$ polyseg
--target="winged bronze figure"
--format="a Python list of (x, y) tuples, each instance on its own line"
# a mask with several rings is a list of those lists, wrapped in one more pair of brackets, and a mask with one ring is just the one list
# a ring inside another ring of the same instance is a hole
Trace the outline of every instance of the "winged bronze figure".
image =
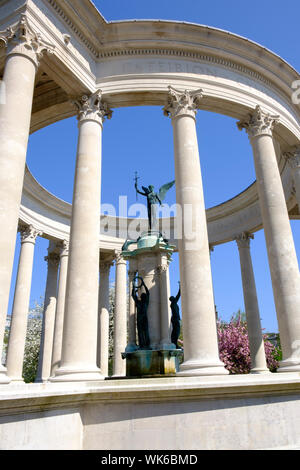
[(149, 231), (153, 231), (158, 232), (159, 230), (159, 226), (157, 216), (157, 204), (162, 205), (167, 193), (175, 184), (175, 180), (169, 183), (164, 184), (160, 189), (158, 193), (155, 192), (153, 184), (146, 187), (142, 186), (143, 192), (138, 189), (137, 177), (135, 183), (135, 187), (137, 194), (147, 197), (147, 205), (149, 225)]

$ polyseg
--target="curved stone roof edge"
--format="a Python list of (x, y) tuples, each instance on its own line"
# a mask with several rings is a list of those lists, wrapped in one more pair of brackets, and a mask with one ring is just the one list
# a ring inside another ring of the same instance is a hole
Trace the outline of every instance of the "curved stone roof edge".
[(213, 26), (206, 25), (192, 22), (180, 21), (176, 20), (154, 19), (129, 19), (127, 20), (116, 20), (107, 22), (107, 25), (114, 25), (130, 23), (138, 23), (145, 22), (149, 23), (153, 22), (170, 24), (181, 25), (193, 26), (199, 28), (201, 28), (223, 34), (226, 36), (230, 36), (235, 39), (244, 41), (264, 51), (274, 58), (288, 66), (292, 71), (298, 75), (300, 74), (300, 72), (287, 61), (278, 54), (256, 41), (239, 34)]
[[(204, 29), (213, 31), (217, 33), (221, 33), (225, 36), (229, 36), (237, 40), (245, 42), (259, 49), (264, 51), (281, 63), (286, 65), (290, 70), (290, 71), (299, 76), (300, 74), (293, 66), (279, 55), (268, 48), (253, 40), (246, 37), (221, 28), (192, 22), (164, 19), (130, 19), (107, 21), (98, 8), (91, 0), (80, 0), (80, 5), (91, 9), (90, 11), (91, 19), (95, 20), (95, 13), (99, 17), (104, 28), (110, 28), (111, 26), (124, 25), (129, 23), (134, 24), (145, 22), (147, 23), (156, 22), (162, 24), (185, 25)], [(55, 1), (61, 8), (66, 7), (66, 1), (58, 0), (48, 0), (50, 4)], [(80, 19), (77, 13), (77, 19), (81, 20), (86, 28), (88, 26), (82, 18)], [(102, 38), (104, 44), (105, 46), (105, 38)], [(74, 10), (73, 4), (71, 9)]]

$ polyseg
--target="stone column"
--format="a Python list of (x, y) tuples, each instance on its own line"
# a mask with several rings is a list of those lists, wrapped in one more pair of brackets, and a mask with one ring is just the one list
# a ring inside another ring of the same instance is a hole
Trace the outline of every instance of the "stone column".
[(57, 285), (59, 261), (59, 255), (52, 250), (56, 250), (56, 245), (52, 242), (49, 243), (48, 256), (44, 258), (47, 263), (47, 276), (45, 296), (44, 305), (43, 320), (40, 350), (38, 370), (36, 381), (38, 383), (47, 382), (51, 374), (51, 368), (53, 344), (55, 317), (57, 297)]
[(170, 290), (169, 265), (169, 261), (166, 256), (161, 256), (161, 263), (158, 269), (159, 278), (160, 284), (160, 308), (161, 322), (161, 332), (160, 349), (165, 350), (175, 349), (175, 345), (171, 341), (171, 318), (170, 295), (171, 297)]
[(113, 264), (109, 261), (100, 261), (100, 275), (99, 298), (99, 308), (98, 337), (98, 366), (100, 369), (103, 376), (109, 376), (109, 322), (110, 298), (109, 283), (110, 269)]
[(224, 375), (228, 373), (219, 358), (213, 291), (208, 240), (206, 215), (203, 190), (196, 129), (196, 113), (202, 99), (202, 91), (179, 91), (169, 86), (168, 102), (164, 110), (165, 115), (171, 116), (174, 134), (175, 170), (177, 203), (182, 209), (182, 238), (178, 240), (180, 267), (184, 348), (184, 362), (181, 366), (180, 375)]
[(62, 344), (63, 334), (64, 312), (65, 306), (66, 288), (67, 278), (68, 258), (69, 254), (69, 242), (65, 240), (58, 246), (60, 261), (60, 266), (58, 286), (56, 307), (55, 320), (53, 340), (53, 344), (51, 364), (51, 377), (55, 374), (56, 369), (59, 367), (61, 359)]
[(28, 318), (30, 297), (34, 251), (37, 236), (42, 234), (32, 226), (20, 229), (21, 241), (21, 247), (14, 299), (13, 305), (10, 331), (7, 355), (7, 374), (12, 382), (23, 382), (22, 374), (26, 337)]
[(114, 347), (113, 376), (126, 376), (126, 361), (122, 359), (121, 353), (125, 352), (127, 341), (127, 265), (126, 260), (122, 257), (121, 253), (116, 253), (115, 301), (114, 322)]
[[(27, 148), (31, 115), (33, 95), (36, 71), (43, 51), (50, 48), (30, 27), (25, 15), (21, 15), (21, 20), (16, 26), (9, 28), (5, 31), (0, 33), (0, 41), (5, 43), (7, 53), (2, 86), (4, 93), (5, 102), (0, 105), (0, 222), (1, 229), (0, 234), (0, 256), (1, 260), (0, 269), (0, 358), (2, 349), (8, 303), (18, 223), (19, 211), (22, 192)], [(0, 383), (8, 383), (4, 368), (0, 364)]]
[(97, 359), (98, 291), (99, 287), (99, 248), (100, 226), (101, 174), (101, 149), (103, 120), (105, 116), (111, 117), (111, 113), (102, 101), (101, 92), (99, 91), (89, 96), (85, 96), (76, 104), (78, 109), (79, 135), (71, 223), (68, 272), (66, 294), (65, 313), (61, 365), (51, 380), (67, 382), (72, 381), (86, 381), (104, 379), (96, 365)]
[(254, 239), (254, 235), (246, 233), (241, 233), (236, 239), (239, 251), (244, 298), (248, 332), (249, 344), (251, 359), (251, 373), (270, 373), (267, 365), (260, 316), (254, 275), (250, 249), (250, 238)]
[(129, 283), (129, 304), (128, 327), (128, 343), (126, 348), (126, 352), (133, 352), (137, 350), (136, 323), (136, 308), (134, 300), (132, 297), (132, 293), (133, 283), (137, 270), (137, 264), (131, 260), (129, 262), (129, 269), (128, 273)]
[(285, 157), (290, 167), (296, 193), (296, 197), (299, 209), (300, 207), (300, 147), (296, 147), (292, 152), (285, 153)]
[(300, 279), (298, 263), (283, 189), (275, 152), (272, 134), (273, 128), (279, 117), (267, 114), (258, 106), (248, 120), (239, 122), (238, 125), (239, 129), (245, 128), (249, 136), (253, 150), (257, 181), (257, 186), (267, 248), (272, 281), (274, 297), (277, 314), (283, 357), (279, 370), (280, 372), (289, 371), (300, 371)]

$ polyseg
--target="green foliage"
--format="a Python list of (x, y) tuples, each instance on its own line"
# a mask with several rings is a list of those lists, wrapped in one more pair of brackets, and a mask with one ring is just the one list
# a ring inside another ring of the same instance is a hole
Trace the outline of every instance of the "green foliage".
[(239, 322), (243, 323), (246, 323), (246, 313), (244, 312), (240, 309), (238, 309), (238, 311), (234, 313), (233, 314), (231, 320), (235, 322), (241, 321)]

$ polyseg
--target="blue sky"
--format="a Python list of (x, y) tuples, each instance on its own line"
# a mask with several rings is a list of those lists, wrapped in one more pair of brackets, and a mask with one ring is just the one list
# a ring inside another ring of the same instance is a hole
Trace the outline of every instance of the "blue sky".
[[(249, 2), (214, 0), (208, 2), (193, 0), (151, 0), (151, 2), (138, 0), (118, 0), (108, 1), (94, 0), (95, 4), (108, 21), (127, 19), (164, 19), (190, 22), (208, 25), (236, 33), (261, 44), (282, 57), (296, 69), (300, 71), (299, 40), (299, 24), (300, 4), (296, 1), (254, 1)], [(138, 171), (143, 184), (153, 184), (157, 187), (174, 179), (173, 148), (171, 121), (164, 117), (160, 106), (115, 109), (112, 120), (105, 122), (103, 135), (102, 202), (117, 205), (119, 195), (127, 195), (130, 203), (136, 201), (133, 185), (134, 172)], [(246, 133), (237, 131), (235, 119), (203, 111), (198, 111), (197, 128), (205, 197), (207, 209), (240, 193), (255, 180), (252, 152)], [(71, 202), (73, 185), (77, 139), (77, 119), (72, 118), (37, 132), (30, 137), (27, 162), (34, 176), (50, 191), (66, 201)], [(236, 310), (244, 307), (238, 252), (235, 242), (216, 247), (211, 259), (216, 305), (220, 316), (227, 321)], [(267, 331), (277, 331), (277, 323), (263, 231), (256, 233), (251, 246), (262, 324)], [(39, 239), (36, 247), (31, 298), (31, 304), (45, 294), (46, 266), (43, 260), (47, 249), (47, 241)], [(176, 293), (178, 277), (178, 258), (176, 254), (170, 270), (172, 291)], [(292, 224), (296, 248), (299, 256), (300, 245), (299, 241), (300, 223), (295, 220)], [(175, 203), (175, 188), (168, 195), (166, 203)], [(15, 280), (19, 247), (19, 243), (16, 250), (14, 274)], [(11, 310), (13, 294), (12, 284), (10, 306)]]

